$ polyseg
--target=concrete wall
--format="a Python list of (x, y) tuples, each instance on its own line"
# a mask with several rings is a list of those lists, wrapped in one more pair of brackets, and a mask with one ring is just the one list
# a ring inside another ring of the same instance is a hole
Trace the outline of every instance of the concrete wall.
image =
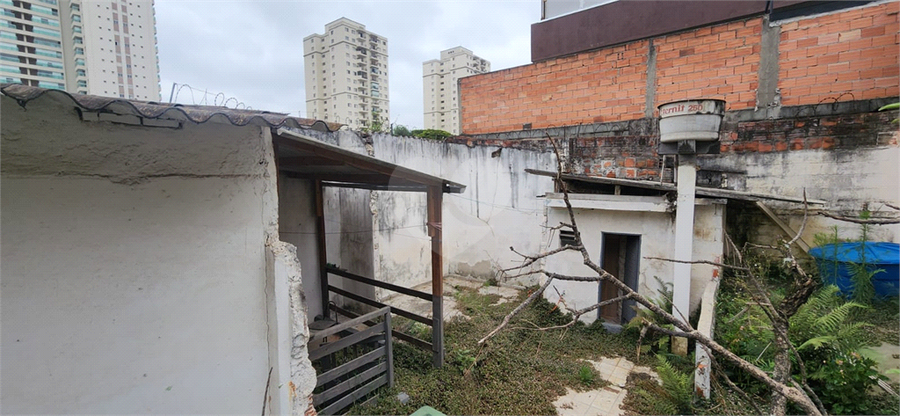
[[(351, 131), (324, 133), (309, 131), (311, 137), (396, 164), (466, 185), (463, 194), (444, 194), (443, 204), (444, 272), (484, 278), (494, 277), (499, 269), (513, 266), (520, 258), (509, 250), (510, 245), (523, 252), (537, 252), (541, 247), (544, 207), (541, 196), (554, 190), (551, 179), (525, 173), (525, 169), (555, 169), (555, 158), (545, 147), (532, 149), (479, 146), (379, 134), (366, 138)], [(426, 202), (425, 193), (328, 189), (325, 194), (327, 236), (329, 261), (353, 271), (348, 265), (359, 267), (358, 274), (409, 287), (429, 282), (431, 277), (430, 242), (426, 228)], [(364, 257), (367, 243), (374, 254), (371, 259)], [(536, 277), (518, 281), (524, 284), (536, 283)], [(391, 294), (378, 289), (378, 296)], [(372, 234), (359, 232), (365, 230), (377, 230)], [(366, 213), (360, 207), (369, 208)]]
[[(854, 217), (865, 208), (875, 212), (874, 216), (891, 215), (894, 211), (883, 204), (900, 201), (900, 189), (895, 183), (900, 174), (897, 163), (900, 158), (900, 148), (893, 146), (879, 146), (870, 148), (795, 151), (784, 152), (732, 154), (709, 157), (703, 164), (708, 168), (744, 172), (740, 177), (747, 191), (802, 197), (805, 190), (807, 197), (826, 201), (825, 207), (830, 213)], [(860, 225), (833, 220), (822, 216), (810, 215), (802, 236), (805, 241), (812, 244), (817, 234), (831, 232), (836, 225), (842, 238), (858, 238)], [(769, 219), (761, 216), (761, 212), (754, 212), (746, 220), (758, 227), (752, 237), (755, 241), (771, 243), (787, 235)], [(802, 205), (776, 202), (766, 202), (770, 207), (795, 230), (799, 230), (803, 219)], [(871, 226), (869, 239), (874, 241), (900, 242), (900, 226), (896, 225)]]
[[(269, 330), (272, 297), (289, 289), (277, 286), (266, 259), (266, 245), (276, 241), (277, 207), (271, 139), (267, 128), (211, 123), (200, 125), (185, 123), (181, 129), (143, 127), (109, 122), (81, 122), (69, 98), (50, 93), (29, 102), (26, 111), (9, 98), (2, 97), (2, 250), (3, 277), (0, 287), (2, 299), (2, 409), (3, 413), (259, 413), (270, 366), (279, 366), (268, 341), (294, 338), (291, 332), (273, 337)], [(292, 387), (302, 412), (315, 381), (299, 354), (293, 368), (273, 375), (271, 395), (276, 403)], [(282, 323), (297, 319), (305, 326), (305, 309), (296, 301), (289, 312), (281, 307)]]
[[(768, 118), (765, 111), (742, 110), (726, 113), (720, 135), (720, 154), (699, 156), (698, 184), (702, 186), (801, 197), (805, 188), (808, 198), (827, 201), (825, 206), (815, 206), (832, 214), (855, 216), (866, 206), (877, 215), (890, 215), (883, 203), (898, 200), (898, 189), (894, 183), (898, 173), (898, 144), (900, 133), (891, 121), (899, 116), (894, 112), (876, 112), (878, 107), (896, 99), (854, 101), (843, 103), (781, 107)], [(547, 140), (540, 137), (569, 138), (564, 148), (570, 171), (593, 176), (619, 177), (658, 181), (662, 171), (661, 157), (657, 154), (658, 134), (654, 119), (646, 119), (484, 135), (477, 138), (458, 137), (453, 140), (474, 142), (477, 146), (527, 146), (533, 148), (548, 147)], [(843, 236), (856, 237), (858, 226), (814, 216), (803, 233), (810, 244), (814, 235), (838, 225)], [(770, 242), (785, 235), (771, 220), (755, 209), (745, 223), (755, 225), (755, 238)], [(797, 230), (802, 219), (802, 205), (771, 202), (772, 207)], [(878, 241), (900, 241), (900, 229), (896, 226), (877, 226), (872, 235)]]
[[(541, 197), (554, 189), (550, 178), (525, 173), (525, 169), (554, 169), (554, 158), (549, 152), (487, 146), (471, 146), (413, 138), (375, 135), (373, 141), (375, 157), (466, 185), (466, 190), (461, 194), (444, 194), (443, 204), (444, 272), (484, 278), (494, 277), (499, 269), (511, 267), (522, 258), (510, 251), (510, 245), (525, 253), (534, 253), (540, 250), (544, 209)], [(427, 282), (430, 278), (430, 248), (426, 228), (426, 201), (423, 193), (378, 192), (375, 214), (378, 232), (376, 236), (376, 267), (381, 279), (408, 284)], [(535, 283), (534, 279), (524, 279), (520, 283)]]
[[(596, 264), (601, 265), (602, 233), (640, 235), (640, 262), (637, 291), (648, 298), (657, 298), (660, 286), (656, 278), (669, 283), (673, 281), (672, 262), (648, 259), (644, 257), (674, 258), (674, 214), (666, 211), (669, 207), (664, 197), (647, 197), (571, 194), (570, 198), (575, 208), (575, 219), (581, 233), (584, 244)], [(693, 260), (720, 261), (724, 245), (724, 205), (708, 199), (698, 199), (695, 209), (695, 227), (693, 247)], [(599, 284), (595, 282), (571, 282), (555, 280), (543, 295), (553, 304), (559, 301), (557, 290), (561, 294), (567, 307), (578, 310), (599, 302)], [(568, 251), (546, 258), (546, 270), (563, 274), (579, 276), (596, 276), (593, 272), (584, 265), (580, 252)], [(692, 265), (690, 310), (697, 309), (706, 284), (717, 274), (716, 268), (708, 265)], [(569, 214), (557, 198), (549, 201), (547, 225), (569, 222)], [(560, 247), (558, 231), (548, 232), (545, 243), (550, 250)], [(589, 323), (597, 319), (597, 312), (584, 314), (579, 320)]]
[(289, 243), (296, 247), (298, 260), (303, 267), (302, 280), (306, 301), (308, 317), (313, 318), (324, 313), (324, 309), (321, 300), (321, 286), (318, 271), (320, 267), (318, 258), (316, 213), (314, 184), (311, 180), (292, 178), (280, 174), (278, 178), (279, 204), (279, 234), (281, 241)]

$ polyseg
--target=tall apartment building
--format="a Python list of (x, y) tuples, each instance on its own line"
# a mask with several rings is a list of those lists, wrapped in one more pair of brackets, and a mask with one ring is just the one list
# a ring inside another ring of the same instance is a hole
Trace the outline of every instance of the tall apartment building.
[(0, 0), (0, 82), (20, 83), (76, 93), (152, 101), (160, 101), (160, 92), (154, 5), (152, 0), (33, 0)]
[(354, 129), (373, 126), (373, 122), (389, 124), (388, 67), (388, 48), (387, 39), (365, 30), (365, 26), (345, 18), (341, 18), (325, 25), (325, 34), (314, 34), (304, 38), (305, 81), (307, 117), (345, 124)]
[(424, 125), (426, 129), (437, 129), (447, 131), (454, 134), (460, 134), (459, 98), (458, 93), (458, 80), (464, 77), (490, 71), (490, 62), (476, 56), (469, 49), (459, 46), (441, 52), (440, 59), (430, 60), (423, 63)]

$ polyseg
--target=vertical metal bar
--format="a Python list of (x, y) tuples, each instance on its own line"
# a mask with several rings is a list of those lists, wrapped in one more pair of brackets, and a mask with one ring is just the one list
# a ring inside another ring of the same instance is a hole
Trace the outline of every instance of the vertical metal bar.
[(442, 294), (443, 287), (442, 244), (442, 190), (440, 186), (429, 186), (427, 194), (428, 227), (432, 243), (432, 294), (433, 320), (432, 331), (433, 365), (441, 368), (444, 360), (443, 329)]
[(389, 388), (393, 386), (394, 378), (393, 355), (392, 340), (392, 329), (390, 309), (388, 307), (384, 314), (385, 336), (386, 359), (387, 367), (387, 372), (388, 386)]
[(327, 259), (324, 208), (324, 198), (322, 181), (317, 179), (314, 184), (315, 190), (316, 205), (317, 247), (319, 267), (321, 297), (323, 316), (327, 317), (329, 313), (329, 293), (328, 274), (326, 270)]

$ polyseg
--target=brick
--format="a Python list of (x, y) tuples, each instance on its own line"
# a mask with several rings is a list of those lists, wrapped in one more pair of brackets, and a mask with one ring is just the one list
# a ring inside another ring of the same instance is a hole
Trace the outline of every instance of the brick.
[(801, 39), (797, 41), (796, 46), (799, 48), (806, 48), (818, 45), (819, 43), (819, 38), (814, 37), (810, 37), (810, 38)]
[(850, 29), (859, 29), (871, 27), (873, 23), (873, 18), (870, 16), (866, 17), (863, 17), (850, 21)]
[(878, 26), (876, 27), (865, 27), (861, 28), (861, 34), (860, 34), (862, 38), (869, 38), (877, 36), (881, 36), (885, 34), (885, 26)]
[(839, 41), (842, 42), (860, 38), (861, 33), (861, 29), (857, 29), (853, 30), (850, 30), (839, 34)]
[(839, 42), (839, 33), (828, 33), (822, 35), (817, 38), (817, 45), (826, 45), (833, 44)]
[(879, 36), (871, 38), (872, 46), (884, 46), (891, 45), (895, 46), (899, 43), (896, 35), (894, 36)]

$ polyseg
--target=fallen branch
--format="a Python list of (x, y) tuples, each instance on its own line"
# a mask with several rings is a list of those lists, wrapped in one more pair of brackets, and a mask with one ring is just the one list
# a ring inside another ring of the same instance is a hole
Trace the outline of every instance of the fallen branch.
[(511, 319), (521, 312), (524, 308), (530, 304), (539, 296), (540, 296), (553, 280), (552, 278), (548, 278), (546, 282), (537, 290), (533, 293), (523, 302), (507, 315), (503, 320), (500, 325), (493, 330), (478, 342), (478, 344), (482, 344), (486, 341), (491, 338), (504, 328), (508, 324)]
[[(629, 297), (655, 314), (661, 321), (674, 326), (674, 330), (666, 329), (650, 322), (647, 327), (663, 334), (691, 339), (707, 348), (711, 353), (723, 358), (772, 389), (773, 407), (775, 413), (783, 413), (785, 400), (790, 400), (806, 413), (820, 416), (822, 412), (802, 388), (788, 384), (788, 378), (783, 378), (779, 373), (774, 377), (731, 351), (691, 326), (686, 319), (680, 319), (672, 314), (686, 311), (669, 312), (654, 303), (605, 270), (591, 259), (590, 254), (584, 246), (575, 216), (575, 211), (570, 201), (566, 182), (562, 181), (563, 167), (558, 145), (552, 138), (548, 136), (557, 160), (556, 185), (562, 193), (576, 245), (566, 247), (565, 250), (575, 250), (582, 254), (582, 263), (597, 275), (592, 277), (563, 275), (543, 270), (539, 271), (547, 277), (547, 281), (536, 291), (504, 318), (500, 325), (479, 341), (480, 345), (507, 326), (512, 318), (544, 292), (554, 279), (584, 282), (607, 282)], [(773, 325), (785, 322), (790, 315), (781, 313), (774, 309), (763, 291), (755, 298), (773, 321)], [(741, 265), (736, 269), (752, 275), (752, 269), (741, 260)], [(804, 285), (803, 292), (796, 299), (809, 298)], [(802, 271), (799, 276), (805, 282), (809, 277)], [(791, 306), (788, 302), (795, 300), (789, 297), (781, 304)], [(789, 377), (790, 366), (786, 366), (783, 372)], [(716, 266), (735, 268), (735, 267), (715, 262)], [(545, 258), (550, 254), (540, 254), (531, 257)], [(728, 244), (735, 245), (728, 237)], [(776, 341), (788, 341), (785, 337)], [(735, 250), (740, 259), (740, 252)], [(797, 269), (803, 271), (797, 264)]]
[(760, 415), (766, 414), (756, 404), (754, 399), (753, 399), (730, 379), (725, 370), (717, 361), (714, 355), (707, 353), (711, 363), (718, 371), (716, 372), (725, 382), (728, 387), (739, 394), (743, 399), (753, 407), (755, 414)]
[(629, 299), (632, 296), (626, 295), (600, 302), (577, 311), (567, 308), (571, 314), (573, 312), (573, 319), (568, 323), (561, 325), (550, 327), (537, 328), (537, 330), (544, 331), (548, 330), (568, 328), (574, 325), (582, 315), (608, 305)]
[(658, 257), (646, 256), (642, 258), (653, 260), (660, 260), (674, 263), (693, 264), (704, 264), (727, 268), (744, 271), (750, 271), (750, 269), (746, 267), (736, 266), (717, 262), (701, 260), (680, 260)]
[(881, 225), (900, 224), (900, 218), (869, 218), (867, 219), (848, 217), (831, 214), (826, 212), (820, 211), (818, 214), (826, 217), (841, 221), (854, 223), (859, 224), (877, 225)]
[(502, 269), (501, 272), (504, 272), (521, 269), (522, 268), (527, 267), (539, 260), (553, 255), (562, 252), (570, 250), (578, 250), (578, 246), (567, 245), (558, 248), (550, 251), (531, 256), (521, 253), (515, 250), (511, 245), (510, 250), (516, 254), (526, 259), (526, 260), (523, 264), (505, 269)]

